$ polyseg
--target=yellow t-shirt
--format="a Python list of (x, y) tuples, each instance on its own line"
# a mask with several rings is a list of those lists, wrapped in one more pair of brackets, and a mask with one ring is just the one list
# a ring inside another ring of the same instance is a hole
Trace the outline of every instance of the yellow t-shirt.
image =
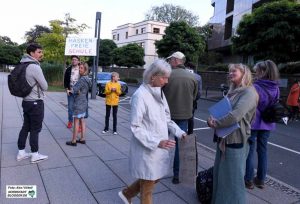
[[(109, 81), (111, 82), (106, 83), (105, 90), (105, 92), (104, 92), (106, 96), (106, 104), (109, 105), (114, 106), (118, 105), (119, 101), (119, 96), (121, 93), (121, 86), (119, 82), (113, 82)], [(110, 89), (115, 88), (116, 90), (117, 91), (113, 91)]]

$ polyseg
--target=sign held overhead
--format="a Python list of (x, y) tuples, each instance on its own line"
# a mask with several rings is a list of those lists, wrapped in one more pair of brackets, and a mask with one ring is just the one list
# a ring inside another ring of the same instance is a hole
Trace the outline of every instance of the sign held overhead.
[(67, 39), (66, 37), (65, 55), (69, 55), (88, 56), (97, 56), (96, 50), (97, 42), (97, 38), (84, 38), (72, 37), (68, 37)]

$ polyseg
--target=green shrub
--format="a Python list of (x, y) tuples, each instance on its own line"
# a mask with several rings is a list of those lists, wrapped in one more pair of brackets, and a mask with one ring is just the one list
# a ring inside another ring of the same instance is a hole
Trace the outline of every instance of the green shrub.
[(213, 65), (207, 67), (206, 71), (221, 71), (228, 72), (228, 64), (218, 64), (220, 63)]
[(49, 85), (61, 86), (63, 83), (63, 78), (64, 66), (61, 64), (53, 63), (43, 62), (41, 65), (44, 75)]
[(128, 83), (138, 83), (138, 80), (134, 78), (125, 78), (121, 80), (125, 82)]
[(281, 74), (293, 74), (300, 73), (300, 61), (296, 62), (284, 64), (280, 66), (280, 70), (279, 70)]

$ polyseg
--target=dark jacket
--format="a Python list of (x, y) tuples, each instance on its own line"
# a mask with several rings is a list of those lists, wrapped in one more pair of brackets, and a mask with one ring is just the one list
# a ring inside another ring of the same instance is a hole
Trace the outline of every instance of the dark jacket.
[(70, 89), (70, 84), (71, 74), (72, 66), (71, 66), (67, 67), (67, 68), (64, 75), (64, 88), (70, 90), (71, 88)]
[(194, 75), (185, 69), (184, 65), (180, 65), (173, 68), (168, 82), (163, 89), (165, 95), (170, 109), (172, 119), (183, 120), (187, 120), (191, 118), (193, 114), (193, 103), (196, 99), (197, 93), (198, 91), (197, 82)]

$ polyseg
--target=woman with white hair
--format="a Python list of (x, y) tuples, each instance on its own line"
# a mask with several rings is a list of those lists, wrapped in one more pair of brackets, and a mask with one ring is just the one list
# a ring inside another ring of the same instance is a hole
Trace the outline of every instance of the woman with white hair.
[(149, 68), (145, 70), (143, 77), (143, 83), (136, 91), (133, 95), (131, 101), (131, 129), (133, 136), (131, 140), (129, 162), (130, 160), (130, 171), (133, 177), (138, 178), (135, 182), (118, 193), (124, 203), (131, 203), (131, 199), (140, 193), (140, 199), (142, 204), (152, 204), (152, 193), (154, 186), (159, 180), (159, 179), (168, 174), (170, 162), (169, 153), (168, 149), (175, 147), (175, 141), (168, 138), (168, 131), (172, 134), (179, 138), (184, 138), (187, 134), (179, 128), (170, 118), (170, 111), (164, 94), (161, 89), (168, 81), (171, 71), (170, 65), (164, 60), (158, 59), (151, 64)]
[(252, 74), (248, 67), (242, 64), (229, 64), (229, 75), (230, 87), (227, 96), (231, 102), (232, 110), (227, 115), (220, 119), (216, 119), (210, 116), (207, 121), (208, 125), (213, 128), (223, 128), (228, 127), (236, 123), (238, 123), (240, 127), (224, 138), (214, 138), (217, 143), (217, 148), (214, 166), (213, 181), (213, 191), (212, 204), (242, 204), (246, 203), (246, 194), (244, 180), (246, 161), (249, 149), (248, 139), (251, 133), (251, 122), (254, 118), (258, 99), (258, 96), (252, 84)]

